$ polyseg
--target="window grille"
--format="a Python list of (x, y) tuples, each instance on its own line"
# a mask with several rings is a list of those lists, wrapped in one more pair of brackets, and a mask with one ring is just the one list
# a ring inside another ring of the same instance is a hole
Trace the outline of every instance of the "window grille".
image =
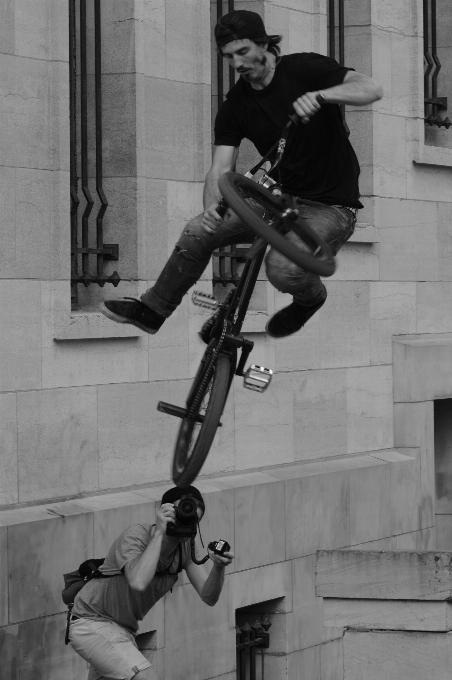
[(447, 110), (447, 97), (438, 96), (438, 76), (442, 66), (437, 51), (437, 4), (436, 0), (423, 0), (424, 45), (424, 93), (425, 123), (431, 126), (444, 127), (448, 130), (452, 124), (448, 117), (442, 118), (437, 112), (441, 110)]
[[(86, 0), (69, 0), (69, 53), (70, 85), (70, 167), (71, 225), (71, 272), (72, 300), (76, 302), (78, 284), (88, 285), (97, 284), (102, 287), (106, 282), (117, 286), (120, 280), (117, 270), (110, 275), (105, 275), (104, 266), (106, 260), (118, 260), (119, 249), (117, 244), (104, 244), (103, 239), (103, 222), (108, 203), (103, 187), (102, 118), (101, 9), (99, 0), (94, 0), (94, 97), (89, 98), (88, 85), (88, 56), (87, 37), (88, 25)], [(95, 153), (95, 188), (100, 205), (95, 216), (95, 229), (92, 223), (92, 213), (95, 201), (91, 192), (88, 159), (89, 151), (94, 147)], [(88, 116), (94, 108), (94, 133), (88, 123)], [(81, 197), (79, 193), (79, 182), (85, 203), (80, 220), (81, 204)], [(92, 271), (92, 259), (95, 259), (95, 272)]]
[[(264, 658), (263, 649), (269, 647), (269, 635), (268, 631), (271, 625), (266, 616), (262, 621), (256, 621), (253, 626), (248, 623), (241, 627), (236, 627), (237, 680), (257, 680), (264, 677)], [(257, 649), (260, 649), (261, 654), (260, 673), (257, 675)]]

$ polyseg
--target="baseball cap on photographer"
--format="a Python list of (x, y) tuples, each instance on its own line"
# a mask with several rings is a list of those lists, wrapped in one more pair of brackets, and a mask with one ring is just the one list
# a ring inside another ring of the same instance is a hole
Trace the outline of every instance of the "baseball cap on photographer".
[(183, 496), (191, 494), (194, 498), (198, 500), (203, 507), (204, 510), (205, 504), (202, 496), (198, 489), (193, 486), (189, 486), (184, 488), (174, 487), (165, 492), (162, 497), (161, 502), (162, 504), (167, 503), (173, 503), (178, 500), (180, 500)]
[(218, 48), (234, 40), (238, 40), (258, 38), (267, 38), (271, 39), (279, 37), (267, 35), (263, 21), (260, 15), (255, 12), (244, 10), (234, 10), (220, 18), (214, 30), (215, 38)]

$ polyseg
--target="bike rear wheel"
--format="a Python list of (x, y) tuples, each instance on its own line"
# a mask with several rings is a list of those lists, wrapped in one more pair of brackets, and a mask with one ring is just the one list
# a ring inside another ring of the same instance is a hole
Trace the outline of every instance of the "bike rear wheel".
[[(187, 411), (190, 415), (182, 420), (178, 434), (173, 458), (172, 475), (175, 484), (182, 488), (189, 486), (199, 473), (211, 448), (224, 407), (235, 368), (229, 355), (220, 352), (216, 358), (208, 376), (205, 381), (206, 366), (202, 364), (190, 393), (187, 405)], [(198, 415), (204, 416), (202, 422), (195, 420)]]
[[(238, 173), (230, 171), (222, 175), (219, 181), (220, 191), (232, 210), (251, 228), (268, 243), (283, 255), (302, 268), (306, 270), (324, 277), (334, 274), (336, 266), (332, 250), (326, 242), (312, 229), (299, 218), (293, 220), (283, 214), (287, 211), (287, 205), (283, 200), (264, 187)], [(283, 222), (289, 230), (294, 231), (312, 250), (304, 250), (287, 240), (275, 227)]]

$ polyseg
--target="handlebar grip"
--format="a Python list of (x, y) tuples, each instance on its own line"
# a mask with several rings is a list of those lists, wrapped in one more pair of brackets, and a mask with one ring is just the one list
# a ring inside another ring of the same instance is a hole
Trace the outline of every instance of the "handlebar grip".
[(227, 212), (228, 206), (228, 205), (224, 199), (225, 198), (222, 198), (217, 208), (217, 213), (221, 216), (219, 217), (224, 217), (225, 213)]
[[(297, 125), (302, 121), (301, 117), (296, 113), (294, 113), (289, 115), (289, 117), (292, 121), (294, 123)], [(324, 98), (323, 95), (319, 94), (316, 96), (316, 100), (321, 106), (326, 103)]]

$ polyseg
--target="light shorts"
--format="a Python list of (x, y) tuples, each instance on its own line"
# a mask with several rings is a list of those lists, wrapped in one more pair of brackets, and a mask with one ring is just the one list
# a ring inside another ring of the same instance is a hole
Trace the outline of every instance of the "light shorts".
[[(89, 675), (90, 680), (99, 680), (103, 678), (110, 680), (131, 680), (138, 672), (151, 667), (151, 664), (138, 649), (134, 636), (124, 628), (111, 621), (102, 621), (86, 618), (80, 618), (71, 621), (69, 639), (74, 650), (92, 666)], [(97, 671), (97, 675), (93, 671)]]

